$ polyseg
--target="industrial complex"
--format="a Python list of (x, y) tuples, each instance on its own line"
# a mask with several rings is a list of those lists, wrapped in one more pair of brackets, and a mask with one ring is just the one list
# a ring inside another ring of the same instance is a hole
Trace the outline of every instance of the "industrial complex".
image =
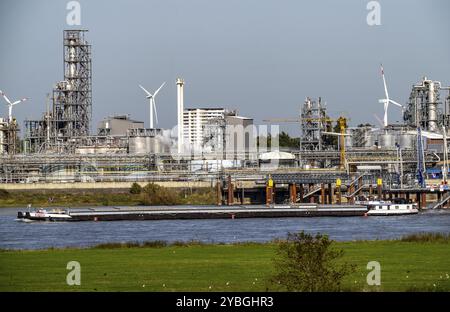
[[(10, 101), (4, 89), (1, 94), (9, 108), (9, 115), (0, 119), (0, 186), (12, 189), (33, 184), (49, 185), (53, 183), (84, 183), (89, 184), (147, 182), (171, 182), (181, 187), (189, 182), (201, 182), (218, 189), (218, 203), (270, 202), (275, 201), (334, 203), (342, 198), (350, 203), (363, 194), (377, 196), (408, 197), (413, 194), (418, 203), (426, 201), (426, 194), (436, 190), (440, 193), (438, 203), (443, 206), (448, 201), (447, 190), (448, 159), (447, 137), (450, 126), (450, 87), (426, 77), (413, 84), (407, 101), (403, 104), (390, 98), (383, 68), (380, 77), (384, 83), (385, 98), (378, 101), (384, 106), (384, 117), (376, 127), (370, 123), (349, 127), (349, 116), (330, 116), (322, 98), (292, 99), (301, 103), (293, 111), (293, 119), (267, 119), (264, 127), (255, 124), (251, 116), (240, 116), (237, 110), (230, 108), (184, 107), (184, 81), (181, 77), (171, 83), (177, 85), (177, 125), (172, 129), (159, 128), (156, 102), (158, 93), (165, 83), (152, 93), (142, 85), (136, 88), (149, 101), (150, 127), (146, 128), (142, 120), (134, 120), (128, 115), (108, 115), (96, 126), (92, 124), (92, 112), (96, 105), (92, 100), (92, 59), (87, 30), (64, 30), (63, 35), (63, 53), (64, 75), (54, 86), (42, 108), (42, 118), (35, 120), (25, 120), (22, 125), (13, 115), (13, 106), (27, 100)], [(301, 132), (298, 146), (280, 146), (275, 123), (296, 122)], [(402, 110), (403, 122), (394, 124), (389, 122), (388, 109)]]

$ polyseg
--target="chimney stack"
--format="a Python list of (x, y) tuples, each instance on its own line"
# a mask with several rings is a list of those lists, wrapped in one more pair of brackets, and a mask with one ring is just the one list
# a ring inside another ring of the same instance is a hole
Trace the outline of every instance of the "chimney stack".
[(178, 125), (178, 153), (180, 154), (183, 152), (184, 136), (183, 114), (184, 110), (184, 80), (180, 78), (177, 78), (176, 85), (177, 83), (177, 113), (178, 121), (177, 119)]

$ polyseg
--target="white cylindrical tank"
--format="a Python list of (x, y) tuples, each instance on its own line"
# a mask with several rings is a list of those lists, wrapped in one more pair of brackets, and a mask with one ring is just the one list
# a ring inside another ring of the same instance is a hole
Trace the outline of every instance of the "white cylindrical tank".
[[(348, 134), (348, 135), (344, 137), (345, 147), (347, 149), (353, 148), (354, 146), (354, 141), (353, 136), (354, 132), (353, 129), (346, 129), (346, 134)], [(340, 136), (338, 136), (338, 140), (340, 140)]]
[(398, 137), (398, 143), (402, 149), (414, 149), (416, 145), (416, 136), (412, 134), (405, 133), (401, 133)]
[(367, 131), (364, 134), (364, 147), (369, 148), (373, 147), (375, 144), (376, 139), (376, 135), (373, 133), (375, 132)]
[(129, 137), (129, 153), (132, 154), (149, 154), (149, 153), (153, 154), (170, 153), (170, 147), (167, 142), (163, 140), (161, 136), (152, 137), (148, 136), (143, 136), (139, 137)]
[(381, 133), (383, 134), (379, 134), (378, 139), (379, 147), (387, 149), (391, 149), (396, 147), (395, 146), (396, 141), (395, 136), (389, 133)]
[(146, 138), (148, 137), (130, 137), (129, 140), (129, 153), (132, 154), (144, 154), (148, 153), (147, 149), (147, 145)]

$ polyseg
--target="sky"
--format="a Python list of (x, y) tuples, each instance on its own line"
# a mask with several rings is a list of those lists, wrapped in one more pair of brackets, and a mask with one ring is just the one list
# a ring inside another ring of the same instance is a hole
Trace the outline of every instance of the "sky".
[[(14, 114), (22, 126), (25, 118), (39, 119), (45, 110), (45, 98), (57, 81), (63, 80), (62, 37), (64, 29), (89, 29), (88, 40), (92, 45), (93, 91), (93, 116), (92, 131), (96, 133), (97, 123), (105, 117), (115, 114), (126, 114), (149, 125), (149, 104), (138, 84), (155, 91), (163, 81), (167, 82), (156, 98), (160, 128), (172, 128), (176, 123), (176, 77), (185, 79), (185, 107), (223, 107), (237, 110), (241, 115), (254, 118), (255, 124), (261, 124), (264, 118), (296, 118), (306, 97), (321, 98), (326, 102), (329, 114), (333, 117), (344, 115), (350, 118), (351, 125), (368, 122), (378, 124), (374, 114), (382, 118), (384, 108), (377, 100), (385, 96), (380, 71), (380, 62), (384, 65), (390, 98), (406, 104), (412, 85), (425, 76), (450, 86), (449, 0), (379, 0), (381, 25), (369, 26), (367, 22), (367, 0), (322, 0), (310, 1), (288, 0), (149, 0), (121, 0), (115, 1), (79, 0), (81, 7), (81, 26), (68, 26), (66, 22), (68, 0), (0, 0), (0, 88), (12, 99), (30, 97), (29, 101), (14, 107)], [(394, 122), (402, 119), (399, 107), (389, 106), (389, 121)], [(280, 127), (294, 135), (299, 135), (299, 124), (285, 124)], [(7, 117), (7, 106), (0, 103), (0, 116)]]

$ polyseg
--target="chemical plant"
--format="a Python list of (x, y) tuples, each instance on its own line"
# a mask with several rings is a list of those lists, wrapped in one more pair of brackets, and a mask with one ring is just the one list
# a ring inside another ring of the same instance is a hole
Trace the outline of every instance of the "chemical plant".
[[(384, 84), (385, 98), (378, 101), (384, 106), (384, 115), (378, 127), (368, 123), (349, 128), (349, 116), (330, 116), (322, 98), (307, 97), (302, 104), (292, 110), (295, 117), (291, 119), (266, 119), (269, 130), (272, 124), (283, 122), (296, 122), (301, 131), (298, 147), (275, 146), (276, 137), (272, 134), (270, 145), (267, 132), (261, 132), (250, 117), (240, 116), (235, 109), (184, 107), (184, 80), (180, 78), (173, 82), (177, 87), (177, 126), (172, 129), (158, 128), (157, 95), (164, 88), (165, 82), (152, 93), (144, 84), (135, 87), (142, 95), (143, 104), (147, 99), (151, 126), (145, 129), (143, 121), (134, 120), (128, 115), (113, 115), (105, 117), (92, 132), (92, 112), (96, 105), (92, 101), (92, 69), (91, 49), (86, 30), (65, 30), (63, 34), (63, 80), (56, 83), (42, 108), (42, 118), (35, 120), (25, 120), (22, 128), (14, 117), (12, 107), (28, 99), (11, 101), (3, 90), (1, 94), (9, 108), (9, 116), (0, 119), (0, 184), (21, 183), (89, 182), (176, 181), (221, 181), (221, 187), (244, 185), (246, 181), (263, 184), (269, 175), (279, 184), (287, 183), (287, 175), (298, 174), (290, 180), (310, 184), (310, 193), (316, 189), (311, 184), (334, 183), (339, 176), (350, 186), (364, 176), (364, 185), (376, 184), (376, 179), (382, 179), (386, 189), (425, 189), (428, 176), (431, 171), (446, 184), (447, 166), (447, 130), (450, 126), (450, 88), (439, 82), (425, 77), (413, 85), (406, 105), (390, 99), (383, 67), (380, 76)], [(388, 119), (388, 107), (402, 110), (403, 123), (391, 124)], [(40, 105), (34, 98), (29, 104)]]

